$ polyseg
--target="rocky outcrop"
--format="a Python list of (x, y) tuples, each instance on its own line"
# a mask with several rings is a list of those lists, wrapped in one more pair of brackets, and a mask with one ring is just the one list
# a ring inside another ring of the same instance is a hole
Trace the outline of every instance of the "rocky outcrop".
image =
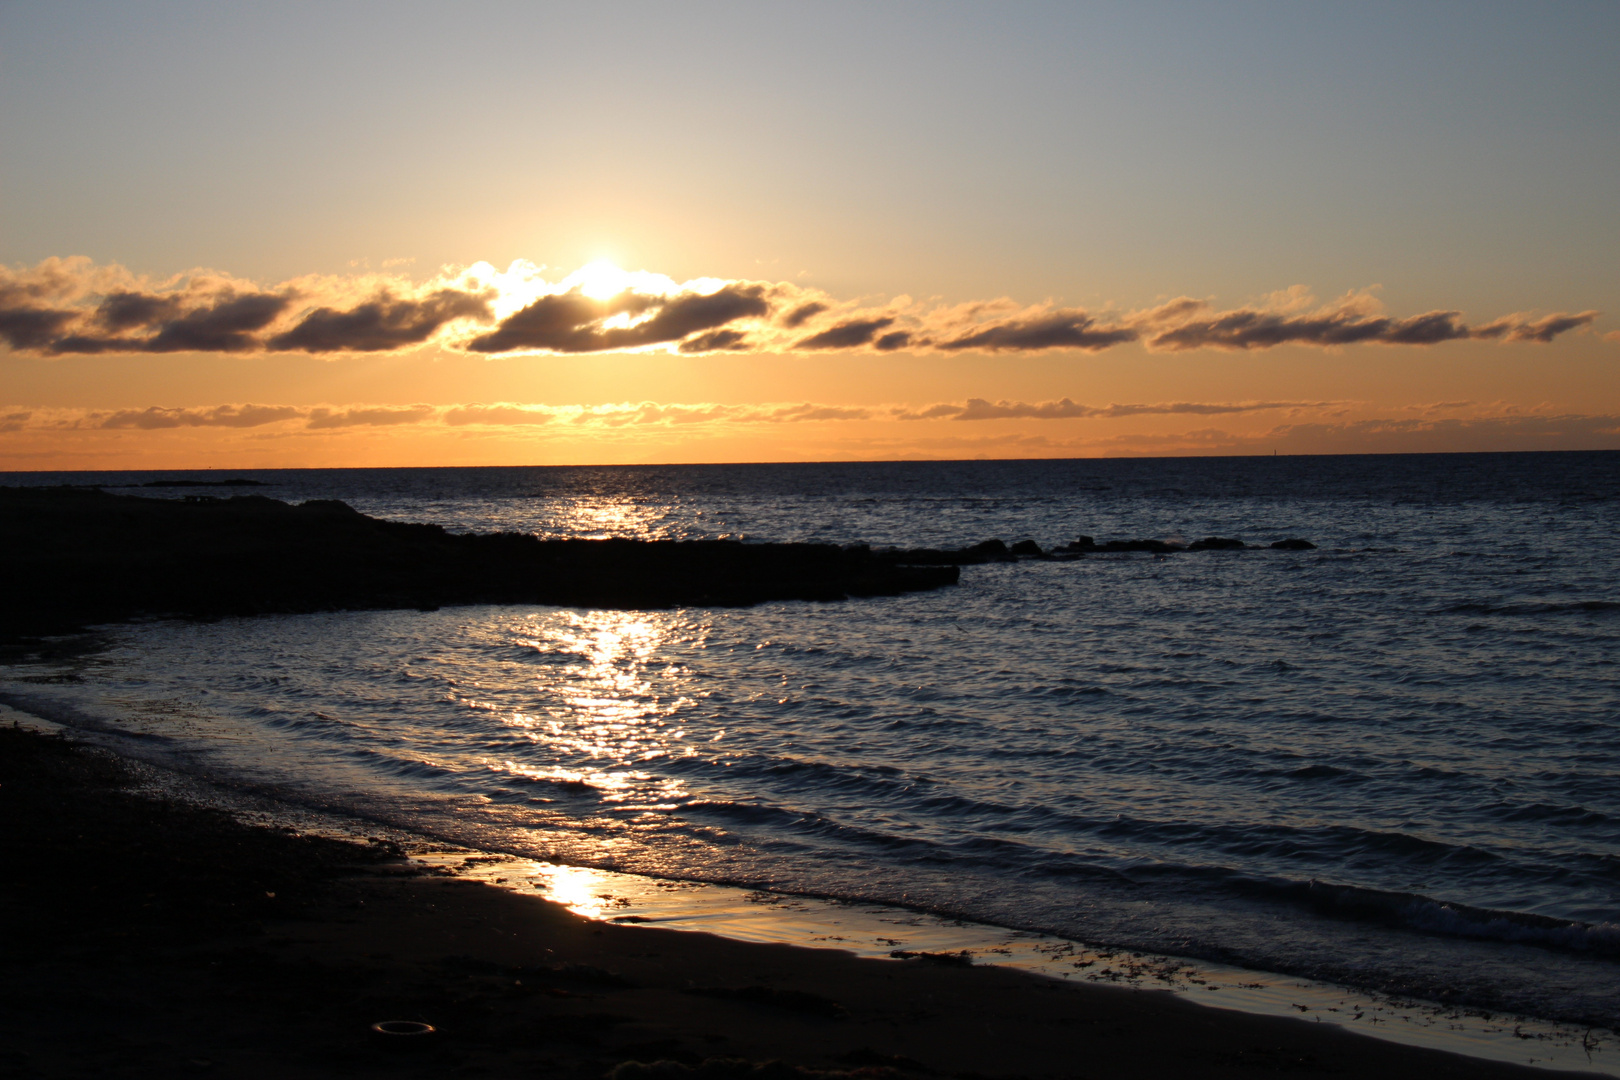
[(362, 515), (339, 501), (310, 501), (296, 506), (258, 495), (153, 499), (80, 489), (0, 488), (0, 634), (46, 633), (142, 615), (215, 616), (350, 609), (421, 608), (470, 603), (529, 603), (600, 607), (741, 606), (776, 600), (830, 601), (938, 588), (958, 581), (956, 565), (909, 564), (897, 554), (819, 544), (746, 544), (734, 541), (543, 540), (524, 534), (459, 535), (435, 525), (389, 522)]
[[(738, 541), (544, 540), (525, 534), (456, 535), (436, 526), (371, 519), (340, 502), (313, 500), (296, 506), (259, 495), (188, 494), (181, 499), (158, 499), (67, 487), (0, 489), (0, 638), (55, 632), (147, 614), (198, 617), (350, 609), (423, 608), (472, 603), (528, 603), (588, 607), (743, 606), (777, 600), (831, 601), (932, 589), (957, 582), (961, 566), (1029, 560), (1064, 561), (1095, 554), (1242, 550), (1256, 548), (1237, 539), (1210, 537), (1187, 544), (1148, 539), (1097, 542), (1090, 536), (1047, 550), (1028, 538), (1010, 546), (996, 538), (958, 549), (890, 549), (805, 543), (747, 544)], [(1313, 550), (1313, 543), (1292, 537), (1269, 545), (1280, 550)]]

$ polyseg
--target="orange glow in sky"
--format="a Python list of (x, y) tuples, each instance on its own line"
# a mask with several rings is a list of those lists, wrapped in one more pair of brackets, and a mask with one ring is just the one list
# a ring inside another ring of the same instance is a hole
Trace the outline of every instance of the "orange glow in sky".
[(736, 4), (683, 13), (650, 3), (603, 13), (489, 0), (472, 22), (428, 5), (245, 10), (135, 0), (87, 22), (50, 3), (0, 7), (0, 132), (0, 470), (812, 460), (1620, 448), (1620, 220), (1609, 210), (1620, 124), (1620, 76), (1611, 58), (1620, 12), (1604, 4), (1478, 14), (1447, 2), (1400, 14), (1251, 3), (1226, 11), (1078, 4), (1016, 10), (825, 4), (814, 21)]

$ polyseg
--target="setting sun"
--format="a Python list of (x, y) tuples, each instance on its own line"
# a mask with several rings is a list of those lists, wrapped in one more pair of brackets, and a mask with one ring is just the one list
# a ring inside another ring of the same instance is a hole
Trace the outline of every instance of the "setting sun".
[(607, 260), (599, 259), (586, 264), (565, 280), (564, 285), (578, 288), (585, 295), (593, 299), (605, 300), (618, 294), (631, 287), (634, 277)]

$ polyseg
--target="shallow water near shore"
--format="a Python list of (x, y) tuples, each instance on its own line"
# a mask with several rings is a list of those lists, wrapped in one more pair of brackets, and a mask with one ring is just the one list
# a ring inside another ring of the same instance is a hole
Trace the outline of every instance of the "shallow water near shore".
[(1389, 458), (253, 473), (277, 499), (341, 498), (365, 512), (471, 530), (959, 546), (980, 540), (1240, 536), (1254, 544), (1302, 535), (1319, 549), (1131, 555), (970, 567), (957, 588), (892, 599), (643, 613), (500, 607), (279, 617), (109, 628), (105, 648), (62, 666), (11, 668), (0, 690), (22, 707), (103, 732), (135, 751), (217, 779), (531, 860), (909, 907), (1118, 950), (1187, 957), (1455, 1005), (1613, 1027), (1620, 1013), (1620, 713), (1615, 655), (1620, 631), (1620, 453)]
[(1049, 978), (1173, 993), (1200, 1005), (1332, 1024), (1379, 1039), (1497, 1061), (1591, 1074), (1620, 1076), (1620, 1040), (1614, 1032), (1350, 990), (1342, 986), (1173, 957), (1097, 948), (1053, 936), (1006, 929), (895, 908), (644, 877), (457, 850), (414, 855), (420, 864), (561, 903), (574, 913), (601, 920), (707, 932), (754, 942), (843, 949), (865, 957), (956, 965), (989, 964), (1016, 968)]

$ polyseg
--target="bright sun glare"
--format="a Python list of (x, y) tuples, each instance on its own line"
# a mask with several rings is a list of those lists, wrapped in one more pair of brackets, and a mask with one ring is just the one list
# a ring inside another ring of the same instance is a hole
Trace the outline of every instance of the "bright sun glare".
[(586, 296), (599, 300), (604, 300), (623, 291), (632, 284), (632, 275), (606, 260), (596, 260), (578, 269), (569, 279), (569, 283), (577, 285)]

